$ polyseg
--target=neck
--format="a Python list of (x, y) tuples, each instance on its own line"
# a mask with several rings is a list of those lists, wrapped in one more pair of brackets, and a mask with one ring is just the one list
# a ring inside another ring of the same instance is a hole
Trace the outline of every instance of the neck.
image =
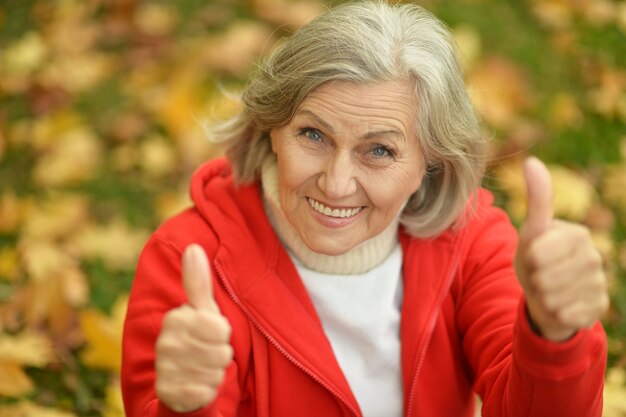
[(385, 260), (398, 243), (398, 234), (399, 216), (384, 230), (379, 234), (365, 241), (343, 254), (335, 256), (327, 255), (315, 252), (309, 249), (300, 237), (298, 233), (285, 216), (280, 203), (278, 180), (278, 171), (275, 158), (271, 158), (264, 165), (262, 171), (262, 182), (266, 212), (274, 229), (285, 246), (291, 254), (306, 267), (319, 272), (331, 274), (358, 274), (363, 273), (377, 266)]

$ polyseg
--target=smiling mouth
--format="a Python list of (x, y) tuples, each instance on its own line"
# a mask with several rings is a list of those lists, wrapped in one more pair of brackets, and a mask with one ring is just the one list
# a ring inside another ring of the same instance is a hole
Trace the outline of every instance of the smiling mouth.
[(320, 213), (330, 217), (339, 218), (347, 218), (352, 217), (358, 214), (364, 207), (346, 208), (341, 209), (337, 208), (332, 209), (332, 208), (326, 206), (314, 199), (309, 197), (307, 199), (310, 206), (315, 210)]

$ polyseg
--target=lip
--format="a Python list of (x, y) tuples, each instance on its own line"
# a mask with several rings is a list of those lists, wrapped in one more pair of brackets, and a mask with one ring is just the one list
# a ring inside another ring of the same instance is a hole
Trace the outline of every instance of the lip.
[(366, 207), (361, 206), (336, 206), (328, 205), (317, 199), (311, 198), (327, 207), (334, 209), (345, 210), (353, 209), (360, 207), (360, 211), (354, 215), (347, 217), (334, 217), (321, 213), (313, 208), (309, 202), (309, 197), (307, 197), (305, 202), (309, 209), (313, 218), (319, 223), (324, 226), (332, 228), (340, 228), (348, 226), (357, 221), (363, 214)]

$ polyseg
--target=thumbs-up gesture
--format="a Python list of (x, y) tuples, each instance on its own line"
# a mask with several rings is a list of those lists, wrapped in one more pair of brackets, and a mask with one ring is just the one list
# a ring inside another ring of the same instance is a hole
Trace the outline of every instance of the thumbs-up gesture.
[(156, 343), (156, 394), (162, 402), (176, 412), (186, 412), (198, 409), (213, 401), (233, 355), (232, 348), (229, 343), (231, 330), (229, 323), (221, 314), (214, 298), (208, 260), (203, 250), (197, 245), (190, 245), (183, 254), (182, 271), (184, 288), (188, 298), (188, 304), (171, 310), (165, 315), (161, 331)]
[(593, 245), (588, 229), (583, 226), (553, 219), (551, 176), (545, 165), (537, 158), (529, 158), (524, 165), (524, 173), (527, 189), (528, 209), (527, 218), (521, 232), (519, 246), (515, 262), (516, 272), (526, 296), (529, 318), (534, 327), (544, 338), (555, 341), (563, 341), (569, 338), (578, 330), (593, 325), (606, 311), (609, 305), (606, 280), (600, 255)]

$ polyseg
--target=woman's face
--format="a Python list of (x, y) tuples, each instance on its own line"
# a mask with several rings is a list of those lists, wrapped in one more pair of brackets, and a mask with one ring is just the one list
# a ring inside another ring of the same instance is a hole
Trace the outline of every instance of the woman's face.
[(357, 84), (345, 81), (332, 81), (324, 84), (312, 91), (301, 104), (292, 119), (284, 126), (270, 130), (272, 148), (278, 158), (280, 204), (288, 220), (311, 250), (328, 255), (339, 255), (382, 232), (399, 213), (409, 196), (419, 188), (425, 171), (423, 157), (416, 134), (415, 116), (417, 104), (412, 93), (413, 87), (409, 81), (382, 82), (370, 84)]

